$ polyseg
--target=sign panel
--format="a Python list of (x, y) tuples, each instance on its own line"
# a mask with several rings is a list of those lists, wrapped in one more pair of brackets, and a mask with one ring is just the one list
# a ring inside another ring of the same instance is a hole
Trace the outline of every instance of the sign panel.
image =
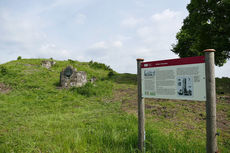
[(145, 62), (141, 63), (142, 85), (142, 96), (145, 98), (155, 98), (172, 99), (191, 100), (206, 101), (205, 72), (205, 60), (204, 56), (199, 56), (197, 57), (192, 57), (176, 59), (165, 60), (159, 61)]

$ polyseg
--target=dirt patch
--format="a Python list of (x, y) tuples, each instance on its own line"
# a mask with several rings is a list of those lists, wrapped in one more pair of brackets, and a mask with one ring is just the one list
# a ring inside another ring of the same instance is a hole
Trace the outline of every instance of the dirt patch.
[(161, 116), (165, 118), (173, 118), (175, 115), (176, 117), (176, 115), (178, 111), (175, 109), (171, 109), (165, 106), (154, 106), (146, 104), (145, 103), (145, 108), (146, 110), (149, 109), (151, 110), (151, 113), (152, 115)]
[(121, 109), (124, 111), (129, 112), (127, 113), (137, 114), (137, 89), (129, 88), (125, 89), (119, 89), (115, 90), (113, 94), (114, 96), (112, 100), (110, 101), (115, 102), (119, 102), (123, 103), (121, 105)]
[(224, 96), (217, 96), (217, 103), (226, 103), (230, 104), (230, 96), (226, 95)]
[(217, 127), (224, 130), (225, 131), (226, 131), (230, 132), (230, 126), (229, 126), (230, 124), (230, 120), (227, 119), (227, 114), (221, 111), (222, 112), (217, 112)]
[[(164, 118), (167, 120), (174, 122), (176, 124), (180, 124), (180, 126), (183, 122), (186, 126), (185, 128), (189, 127), (190, 128), (194, 126), (195, 126), (193, 122), (191, 121), (195, 121), (195, 122), (198, 127), (196, 128), (201, 128), (197, 125), (204, 124), (205, 124), (206, 117), (205, 106), (205, 102), (197, 102), (191, 101), (177, 100), (155, 99), (145, 99), (145, 110), (147, 114), (146, 115), (151, 117), (152, 116), (156, 116), (153, 118), (161, 120)], [(118, 89), (114, 91), (114, 98), (110, 101), (115, 102), (121, 102), (121, 109), (129, 113), (136, 114), (137, 116), (137, 89), (135, 88), (128, 88), (126, 89)], [(226, 132), (230, 131), (230, 121), (227, 114), (227, 108), (229, 108), (229, 97), (225, 97), (221, 99), (221, 102), (217, 100), (217, 105), (221, 103), (222, 104), (226, 105), (226, 109), (221, 110), (223, 109), (217, 111), (217, 128), (222, 130)]]
[(11, 88), (3, 83), (0, 83), (0, 93), (9, 93), (11, 89)]

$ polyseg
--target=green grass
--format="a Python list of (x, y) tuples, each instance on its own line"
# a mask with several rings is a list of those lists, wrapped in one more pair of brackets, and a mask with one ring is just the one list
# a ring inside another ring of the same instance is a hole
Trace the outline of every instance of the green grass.
[(216, 83), (217, 93), (220, 94), (226, 94), (230, 95), (230, 78), (226, 77), (221, 77), (223, 78), (216, 78)]
[[(97, 63), (96, 68), (88, 63), (83, 63), (71, 60), (65, 61), (55, 61), (58, 63), (49, 70), (40, 66), (43, 59), (21, 59), (1, 65), (0, 78), (0, 82), (10, 86), (11, 90), (9, 93), (0, 93), (0, 153), (14, 152), (19, 153), (32, 152), (36, 153), (45, 152), (58, 153), (62, 152), (69, 153), (82, 153), (86, 152), (90, 153), (95, 152), (102, 153), (121, 153), (138, 152), (137, 141), (137, 117), (122, 110), (122, 102), (114, 97), (114, 92), (119, 89), (134, 89), (136, 85), (135, 78), (137, 76), (130, 74), (119, 74), (115, 73), (112, 77), (108, 77), (110, 70), (107, 66)], [(157, 116), (149, 116), (148, 110), (146, 113), (146, 152), (167, 153), (200, 153), (205, 152), (205, 140), (194, 136), (196, 131), (187, 129), (180, 133), (174, 129), (166, 133), (164, 129), (170, 128), (173, 124), (167, 120), (153, 119)], [(87, 86), (80, 88), (62, 89), (58, 88), (60, 71), (68, 65), (72, 65), (80, 71), (86, 71), (89, 79), (94, 76), (98, 78), (95, 85), (88, 84)], [(174, 108), (178, 106), (175, 103), (167, 104), (161, 101), (158, 106)], [(227, 148), (224, 144), (220, 144), (223, 152), (227, 152)], [(120, 98), (125, 98), (129, 100), (133, 98), (125, 96)]]

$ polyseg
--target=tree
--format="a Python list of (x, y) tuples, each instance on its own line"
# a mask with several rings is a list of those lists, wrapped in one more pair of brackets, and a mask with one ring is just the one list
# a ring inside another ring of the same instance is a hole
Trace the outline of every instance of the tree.
[(199, 56), (203, 55), (203, 49), (213, 48), (216, 50), (215, 55), (215, 61), (216, 65), (221, 66), (230, 58), (230, 0), (191, 0), (190, 4), (187, 5), (187, 9), (190, 14), (184, 19), (182, 28), (180, 30), (176, 35), (177, 43), (172, 45), (172, 51), (180, 56), (180, 57)]

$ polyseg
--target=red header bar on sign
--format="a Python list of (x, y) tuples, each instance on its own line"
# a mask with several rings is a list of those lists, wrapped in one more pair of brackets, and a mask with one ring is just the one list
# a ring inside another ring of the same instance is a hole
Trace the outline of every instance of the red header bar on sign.
[(163, 60), (159, 61), (143, 62), (141, 64), (141, 68), (159, 67), (168, 66), (183, 65), (190, 64), (194, 64), (205, 63), (205, 57), (203, 56), (197, 56), (195, 57), (191, 57), (181, 58), (175, 59)]

